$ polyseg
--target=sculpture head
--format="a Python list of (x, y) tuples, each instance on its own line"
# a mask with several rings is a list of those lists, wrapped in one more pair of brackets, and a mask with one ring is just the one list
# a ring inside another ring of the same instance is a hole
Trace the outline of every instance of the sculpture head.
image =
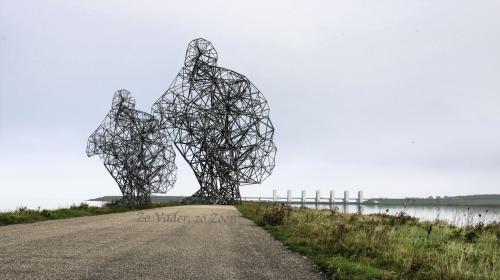
[(185, 67), (193, 67), (197, 63), (203, 63), (212, 66), (217, 66), (217, 53), (211, 42), (208, 41), (202, 38), (198, 38), (191, 41), (188, 46), (186, 53), (185, 61), (184, 63)]
[(110, 135), (114, 135), (113, 131), (121, 124), (127, 123), (131, 117), (137, 114), (135, 110), (135, 101), (130, 92), (124, 89), (122, 89), (115, 92), (112, 103), (112, 106), (110, 111), (103, 122), (92, 134), (89, 139), (86, 151), (88, 157), (99, 155), (102, 159), (106, 161), (106, 154), (110, 153), (109, 148), (111, 139), (115, 139)]
[(114, 114), (121, 113), (124, 109), (133, 110), (135, 109), (135, 99), (132, 97), (130, 92), (124, 89), (121, 89), (116, 92), (113, 98), (111, 112), (116, 113)]

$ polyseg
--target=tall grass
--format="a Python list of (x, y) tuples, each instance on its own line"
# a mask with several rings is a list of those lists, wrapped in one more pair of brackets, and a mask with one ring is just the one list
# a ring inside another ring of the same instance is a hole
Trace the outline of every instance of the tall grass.
[(460, 228), (441, 222), (422, 222), (401, 212), (394, 216), (383, 214), (364, 215), (340, 213), (336, 210), (317, 210), (301, 208), (292, 208), (288, 206), (250, 203), (237, 206), (241, 213), (266, 229), (290, 248), (309, 257), (334, 279), (500, 279), (499, 254), (500, 250), (500, 223), (482, 224)]
[(99, 207), (89, 206), (87, 203), (75, 204), (67, 208), (52, 210), (29, 209), (26, 207), (18, 207), (15, 211), (9, 212), (0, 212), (0, 226), (24, 223), (31, 223), (40, 221), (60, 219), (75, 217), (89, 216), (124, 212), (150, 208), (173, 206), (181, 205), (179, 202), (157, 203), (142, 207), (125, 207), (116, 202), (106, 203), (103, 207)]

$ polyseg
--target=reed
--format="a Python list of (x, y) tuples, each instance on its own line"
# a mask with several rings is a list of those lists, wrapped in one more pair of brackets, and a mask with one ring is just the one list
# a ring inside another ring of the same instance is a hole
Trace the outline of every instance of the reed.
[(500, 239), (500, 223), (482, 224), (461, 228), (438, 221), (430, 222), (422, 222), (401, 212), (394, 216), (385, 214), (364, 215), (341, 213), (336, 210), (317, 210), (301, 208), (292, 208), (288, 206), (252, 203), (245, 203), (237, 206), (241, 213), (269, 231), (276, 239), (280, 240), (291, 249), (307, 256), (323, 269), (333, 279), (500, 279), (499, 257)]

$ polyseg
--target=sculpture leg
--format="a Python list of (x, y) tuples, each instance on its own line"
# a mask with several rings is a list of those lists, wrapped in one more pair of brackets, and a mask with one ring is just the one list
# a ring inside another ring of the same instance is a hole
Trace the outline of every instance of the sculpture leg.
[(182, 203), (189, 204), (221, 204), (225, 205), (240, 204), (241, 202), (241, 198), (239, 189), (239, 185), (235, 184), (222, 185), (218, 188), (212, 184), (203, 184), (197, 192), (190, 197), (185, 199)]
[(241, 204), (241, 198), (239, 188), (239, 184), (233, 183), (232, 183), (220, 188), (219, 193), (220, 201), (222, 202), (219, 204)]
[(150, 205), (152, 203), (150, 193), (146, 190), (145, 189), (141, 191), (138, 191), (137, 195), (136, 200), (138, 206)]
[(128, 207), (135, 207), (149, 205), (152, 203), (151, 199), (150, 192), (148, 192), (146, 188), (142, 187), (137, 188), (129, 185), (121, 188), (123, 196), (121, 202), (122, 205)]

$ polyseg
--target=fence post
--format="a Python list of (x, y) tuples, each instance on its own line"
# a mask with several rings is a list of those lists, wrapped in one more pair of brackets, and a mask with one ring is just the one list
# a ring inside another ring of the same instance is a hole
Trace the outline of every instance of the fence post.
[(275, 189), (273, 189), (273, 203), (275, 203), (277, 199), (277, 190)]
[(330, 192), (330, 196), (329, 201), (330, 205), (333, 205), (334, 203), (334, 192), (332, 189)]
[(291, 203), (291, 199), (292, 195), (291, 190), (287, 190), (287, 203), (290, 204)]
[(358, 204), (361, 204), (363, 201), (363, 191), (358, 191)]
[(344, 204), (348, 204), (349, 202), (349, 191), (345, 190), (344, 193)]
[(306, 191), (304, 190), (302, 190), (301, 199), (301, 203), (303, 207), (305, 205), (306, 195)]
[(320, 190), (316, 190), (316, 204), (319, 204), (320, 200)]

